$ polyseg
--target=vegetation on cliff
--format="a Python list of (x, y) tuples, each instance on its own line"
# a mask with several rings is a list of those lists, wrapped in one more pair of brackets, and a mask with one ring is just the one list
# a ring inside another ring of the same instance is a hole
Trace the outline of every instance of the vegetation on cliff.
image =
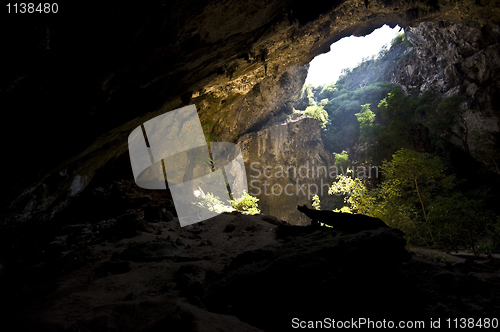
[[(344, 68), (337, 82), (316, 87), (307, 84), (303, 87), (300, 100), (294, 104), (295, 109), (307, 111), (315, 110), (314, 114), (307, 114), (322, 121), (323, 134), (326, 145), (333, 151), (340, 152), (346, 148), (352, 147), (354, 142), (358, 140), (359, 134), (359, 125), (356, 114), (365, 112), (360, 105), (377, 105), (396, 85), (390, 83), (391, 72), (403, 57), (408, 55), (408, 42), (398, 35), (393, 41), (390, 50), (385, 45), (377, 54), (365, 59), (354, 69)], [(327, 121), (323, 121), (326, 117)]]
[(249, 194), (244, 190), (242, 196), (228, 201), (231, 206), (224, 203), (219, 197), (211, 193), (199, 193), (199, 201), (195, 204), (210, 211), (218, 213), (237, 211), (242, 212), (240, 213), (251, 215), (260, 214), (260, 210), (257, 203), (259, 199)]
[[(469, 132), (464, 116), (463, 97), (459, 95), (445, 97), (431, 91), (418, 92), (405, 94), (401, 87), (390, 83), (390, 77), (403, 57), (412, 56), (410, 44), (402, 32), (392, 41), (390, 50), (383, 48), (377, 55), (365, 60), (353, 69), (346, 69), (336, 83), (317, 87), (305, 86), (297, 106), (314, 103), (315, 107), (321, 107), (328, 113), (328, 122), (324, 127), (323, 138), (337, 159), (336, 164), (351, 164), (350, 159), (362, 165), (381, 165), (381, 179), (354, 178), (354, 172), (337, 176), (328, 194), (341, 196), (342, 200), (334, 207), (336, 211), (364, 214), (382, 219), (389, 225), (405, 231), (408, 243), (440, 248), (448, 251), (466, 249), (474, 253), (498, 251), (500, 247), (498, 236), (500, 212), (492, 200), (492, 196), (498, 196), (498, 189), (490, 183), (499, 177), (476, 162), (474, 158), (481, 151), (471, 151), (468, 144), (471, 135), (481, 135)], [(320, 205), (319, 200), (314, 200), (315, 207)]]

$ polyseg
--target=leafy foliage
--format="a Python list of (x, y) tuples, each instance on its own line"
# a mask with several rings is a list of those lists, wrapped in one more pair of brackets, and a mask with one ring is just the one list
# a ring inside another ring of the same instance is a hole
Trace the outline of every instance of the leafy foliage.
[(497, 233), (500, 229), (500, 218), (495, 222), (491, 222), (494, 218), (490, 211), (485, 210), (482, 200), (469, 198), (457, 192), (457, 183), (454, 177), (446, 174), (446, 170), (440, 158), (427, 153), (421, 153), (408, 149), (401, 149), (394, 154), (391, 162), (384, 162), (383, 169), (386, 178), (378, 188), (368, 191), (365, 180), (344, 175), (338, 175), (329, 190), (330, 195), (342, 195), (344, 206), (333, 211), (351, 213), (360, 213), (380, 218), (390, 226), (403, 230), (406, 234), (408, 242), (415, 245), (422, 245), (444, 249), (448, 252), (465, 248), (475, 253), (487, 252), (498, 246), (500, 242), (500, 237)]
[(302, 110), (297, 110), (294, 112), (302, 113), (314, 118), (320, 122), (321, 128), (325, 129), (328, 122), (328, 113), (324, 109), (324, 105), (326, 105), (329, 100), (323, 100), (319, 103), (316, 103), (314, 94), (317, 89), (315, 89), (310, 85), (304, 85), (302, 95), (305, 96), (300, 104), (296, 105), (298, 107), (304, 107), (305, 105), (305, 110), (301, 111)]
[(300, 100), (293, 107), (303, 110), (313, 106), (322, 106), (328, 116), (328, 122), (319, 117), (319, 112), (315, 109), (315, 116), (321, 121), (324, 128), (323, 137), (328, 147), (334, 151), (341, 151), (357, 141), (360, 133), (360, 125), (355, 115), (359, 111), (361, 106), (367, 104), (375, 105), (391, 91), (395, 85), (389, 83), (390, 78), (390, 69), (394, 61), (404, 56), (404, 47), (393, 50), (384, 45), (377, 55), (365, 58), (355, 69), (345, 68), (336, 83), (332, 83), (317, 87), (309, 85), (304, 85)]
[(357, 119), (360, 124), (360, 139), (363, 140), (367, 140), (368, 138), (371, 134), (373, 127), (373, 123), (375, 119), (375, 115), (369, 108), (370, 104), (365, 104), (360, 106), (362, 107), (362, 108), (360, 112), (355, 114), (355, 115)]
[[(329, 119), (323, 136), (327, 144), (332, 150), (341, 151), (350, 145), (358, 139), (360, 125), (355, 114), (359, 113), (361, 105), (377, 103), (394, 87), (391, 83), (373, 83), (353, 91), (340, 90), (340, 95), (328, 100), (324, 108), (328, 112)], [(320, 92), (319, 97), (325, 97)]]
[(460, 104), (464, 101), (464, 97), (460, 95), (455, 95), (448, 98), (438, 101), (435, 111), (426, 113), (425, 122), (426, 126), (428, 126), (433, 135), (435, 145), (440, 148), (444, 148), (449, 141), (454, 138), (461, 142), (462, 146), (465, 151), (469, 151), (468, 139), (469, 137), (468, 126), (464, 116), (465, 109), (460, 107)]
[[(394, 223), (405, 230), (407, 233), (416, 234), (421, 241), (429, 247), (429, 238), (432, 245), (436, 245), (429, 223), (427, 216), (426, 208), (430, 203), (433, 186), (444, 178), (443, 166), (439, 158), (423, 153), (423, 154), (407, 149), (401, 149), (393, 155), (393, 160), (384, 164), (383, 169), (386, 178), (380, 187), (380, 194), (383, 201), (382, 205), (384, 209), (379, 208), (380, 218), (389, 224)], [(424, 228), (427, 233), (422, 235)]]
[(391, 46), (393, 46), (406, 40), (406, 36), (404, 32), (401, 32), (396, 35), (396, 36), (391, 42)]
[(347, 171), (348, 168), (351, 164), (351, 162), (348, 156), (347, 151), (344, 150), (340, 153), (333, 153), (335, 160), (334, 166), (341, 167), (342, 172), (343, 171)]
[(315, 106), (316, 104), (314, 97), (314, 94), (312, 90), (313, 87), (310, 85), (308, 86), (306, 86), (305, 92), (307, 96), (307, 100), (308, 100), (310, 106)]
[(361, 179), (357, 178), (351, 178), (350, 176), (342, 175), (338, 175), (329, 189), (328, 193), (331, 195), (343, 195), (345, 205), (339, 209), (335, 209), (336, 212), (367, 214), (369, 208), (372, 203), (373, 198), (368, 195), (366, 187)]
[(484, 209), (484, 205), (481, 200), (473, 199), (468, 199), (459, 193), (455, 193), (450, 196), (437, 196), (429, 207), (429, 221), (435, 230), (437, 243), (439, 247), (449, 251), (466, 248), (475, 253), (487, 251), (492, 248), (486, 246), (477, 246), (478, 238), (489, 236), (489, 221), (491, 217)]
[(396, 36), (391, 42), (391, 47), (401, 45), (404, 47), (411, 47), (412, 45), (407, 38), (405, 32), (401, 32), (396, 35)]
[(374, 200), (369, 202), (368, 214), (383, 219), (388, 225), (401, 229), (406, 233), (410, 243), (435, 247), (449, 251), (465, 248), (474, 252), (483, 252), (492, 248), (486, 246), (480, 247), (476, 246), (478, 239), (492, 235), (491, 213), (484, 210), (484, 205), (481, 200), (468, 198), (457, 192), (457, 183), (453, 176), (446, 175), (444, 165), (439, 157), (424, 153), (420, 153), (407, 149), (401, 149), (394, 154), (392, 161), (384, 163), (385, 180), (377, 189), (370, 192)]
[(218, 196), (216, 196), (211, 193), (205, 193), (207, 194), (202, 193), (198, 198), (201, 199), (197, 203), (198, 206), (202, 207), (217, 213), (230, 212), (235, 210), (229, 206), (225, 205)]
[(320, 196), (316, 195), (314, 197), (313, 195), (312, 202), (312, 206), (317, 210), (321, 210), (320, 201), (319, 197)]
[[(475, 253), (486, 252), (493, 249), (500, 250), (500, 207), (494, 213), (492, 207), (500, 189), (496, 190), (487, 179), (493, 176), (477, 170), (473, 162), (456, 153), (453, 144), (458, 144), (470, 159), (479, 158), (495, 161), (495, 156), (488, 152), (488, 146), (470, 151), (470, 140), (493, 142), (492, 133), (470, 130), (465, 116), (464, 99), (458, 96), (442, 97), (432, 91), (406, 93), (398, 86), (389, 83), (396, 62), (415, 53), (409, 50), (411, 44), (404, 33), (400, 33), (391, 43), (391, 48), (383, 47), (378, 54), (364, 59), (356, 68), (345, 68), (337, 82), (318, 87), (304, 86), (301, 102), (304, 108), (319, 117), (319, 109), (325, 110), (327, 117), (322, 134), (326, 147), (335, 153), (335, 166), (341, 166), (345, 171), (351, 164), (346, 150), (352, 151), (354, 160), (365, 158), (367, 164), (382, 165), (382, 177), (376, 187), (373, 181), (341, 175), (336, 178), (330, 189), (329, 194), (339, 196), (333, 200), (343, 205), (337, 211), (360, 213), (380, 218), (388, 224), (405, 232), (409, 243), (451, 250), (466, 249)], [(319, 197), (313, 197), (313, 207), (320, 208)]]
[(317, 119), (320, 123), (321, 128), (325, 129), (328, 122), (328, 113), (324, 110), (323, 106), (310, 106), (306, 108), (306, 109), (303, 113), (313, 118)]
[(375, 143), (367, 149), (367, 157), (378, 163), (385, 159), (390, 158), (393, 153), (402, 148), (418, 150), (426, 146), (430, 147), (431, 143), (429, 137), (429, 141), (425, 141), (426, 134), (428, 129), (425, 125), (424, 120), (426, 116), (434, 111), (442, 99), (433, 92), (427, 91), (420, 95), (405, 95), (400, 87), (394, 87), (385, 98), (379, 102), (378, 107), (380, 116), (379, 121), (380, 127), (372, 129), (369, 139)]
[(242, 196), (241, 197), (234, 200), (231, 200), (231, 203), (234, 209), (239, 211), (243, 213), (243, 214), (247, 214), (251, 215), (260, 214), (260, 210), (258, 207), (258, 203), (259, 199), (251, 195), (244, 191)]
[(232, 206), (225, 205), (219, 197), (214, 195), (211, 193), (202, 193), (199, 197), (199, 202), (197, 202), (197, 205), (205, 208), (216, 213), (231, 212), (236, 210), (242, 212), (243, 214), (247, 214), (251, 215), (260, 214), (260, 211), (258, 207), (258, 203), (259, 199), (251, 195), (244, 191), (242, 196), (236, 199), (228, 201)]
[(327, 84), (323, 86), (320, 92), (320, 98), (329, 100), (334, 98), (338, 92), (338, 89), (335, 84), (331, 83), (333, 84)]

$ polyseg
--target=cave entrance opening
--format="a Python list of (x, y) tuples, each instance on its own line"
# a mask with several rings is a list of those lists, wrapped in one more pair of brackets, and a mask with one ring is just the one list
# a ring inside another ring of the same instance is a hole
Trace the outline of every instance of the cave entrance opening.
[(397, 25), (393, 28), (385, 24), (368, 35), (361, 37), (350, 36), (340, 40), (330, 46), (330, 52), (315, 57), (311, 62), (305, 82), (299, 96), (293, 106), (295, 117), (309, 116), (318, 120), (322, 129), (322, 137), (326, 148), (331, 152), (347, 157), (347, 152), (350, 158), (365, 159), (362, 155), (353, 156), (355, 144), (369, 140), (365, 128), (370, 127), (375, 118), (375, 113), (379, 104), (394, 87), (392, 77), (400, 60), (408, 51), (411, 44), (406, 40), (406, 36), (401, 27)]
[(380, 57), (387, 52), (391, 45), (391, 41), (401, 32), (402, 28), (397, 25), (391, 29), (388, 25), (384, 25), (368, 35), (360, 37), (352, 36), (343, 38), (330, 46), (330, 52), (316, 56), (310, 63), (308, 74), (305, 83), (307, 85), (317, 86), (329, 84), (334, 84), (342, 74), (355, 67), (360, 63), (368, 59)]

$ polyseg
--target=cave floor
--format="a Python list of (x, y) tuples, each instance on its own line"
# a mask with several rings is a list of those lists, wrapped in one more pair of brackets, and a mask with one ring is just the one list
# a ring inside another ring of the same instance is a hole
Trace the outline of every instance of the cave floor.
[[(40, 251), (33, 259), (12, 269), (4, 268), (0, 273), (3, 301), (7, 301), (9, 319), (3, 331), (62, 331), (70, 329), (84, 331), (154, 331), (167, 329), (189, 331), (250, 331), (273, 330), (280, 326), (289, 327), (288, 315), (322, 309), (334, 313), (340, 308), (334, 301), (326, 307), (319, 302), (324, 296), (351, 299), (350, 291), (357, 296), (366, 296), (363, 300), (374, 306), (382, 296), (393, 299), (392, 309), (400, 307), (433, 317), (500, 317), (500, 259), (497, 255), (474, 261), (465, 257), (422, 248), (404, 249), (404, 239), (386, 230), (363, 232), (348, 236), (304, 226), (291, 226), (273, 217), (263, 215), (249, 216), (236, 213), (224, 214), (188, 227), (180, 227), (174, 211), (167, 203), (169, 197), (152, 197), (151, 193), (135, 188), (131, 182), (123, 181), (112, 185), (122, 193), (121, 199), (110, 204), (121, 211), (103, 220), (97, 219), (86, 222), (77, 217), (62, 224), (45, 246), (39, 245)], [(262, 317), (267, 313), (277, 317), (276, 325), (268, 325)], [(114, 190), (110, 188), (96, 188), (94, 194), (106, 202), (101, 193)], [(352, 308), (347, 305), (344, 314), (349, 314), (359, 304), (353, 300)]]

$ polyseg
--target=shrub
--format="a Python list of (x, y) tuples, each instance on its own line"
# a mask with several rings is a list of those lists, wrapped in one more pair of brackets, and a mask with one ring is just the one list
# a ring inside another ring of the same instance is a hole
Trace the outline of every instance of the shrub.
[(404, 32), (401, 32), (396, 35), (396, 36), (391, 42), (391, 46), (393, 46), (400, 43), (404, 42), (406, 40), (406, 36)]
[(366, 187), (360, 178), (356, 178), (354, 179), (349, 176), (343, 175), (338, 175), (330, 188), (328, 192), (331, 195), (336, 195), (341, 194), (344, 198), (344, 204), (339, 211), (339, 209), (334, 210), (335, 212), (368, 214), (369, 205), (373, 204), (373, 200), (367, 193)]
[(239, 211), (243, 213), (243, 214), (247, 214), (251, 215), (260, 214), (260, 209), (258, 209), (258, 203), (259, 199), (253, 196), (252, 196), (244, 191), (242, 196), (239, 198), (230, 201), (234, 209)]
[(343, 171), (347, 171), (348, 166), (352, 163), (351, 162), (348, 156), (347, 151), (343, 150), (341, 153), (337, 153), (333, 152), (334, 158), (335, 156), (335, 161), (334, 166), (340, 166)]
[(356, 117), (360, 124), (360, 138), (363, 140), (367, 140), (371, 134), (372, 129), (373, 127), (373, 123), (375, 119), (375, 115), (369, 108), (370, 104), (364, 104), (366, 105), (361, 105), (362, 108), (360, 112), (355, 114)]
[(321, 128), (325, 129), (328, 122), (328, 113), (324, 110), (323, 106), (310, 106), (306, 108), (306, 109), (303, 113), (319, 121), (320, 123)]
[(225, 205), (219, 197), (214, 195), (211, 193), (202, 193), (199, 197), (199, 202), (197, 202), (197, 205), (218, 213), (231, 212), (236, 210), (248, 215), (260, 214), (257, 202), (260, 200), (244, 191), (242, 196), (236, 199), (228, 201), (232, 206)]
[(313, 196), (312, 201), (312, 206), (317, 210), (321, 210), (320, 201), (320, 199), (318, 195), (314, 195), (316, 196)]
[(234, 211), (234, 208), (231, 207), (224, 204), (219, 197), (214, 195), (211, 193), (201, 193), (201, 195), (197, 198), (199, 198), (199, 202), (197, 202), (197, 205), (217, 213), (230, 212)]

